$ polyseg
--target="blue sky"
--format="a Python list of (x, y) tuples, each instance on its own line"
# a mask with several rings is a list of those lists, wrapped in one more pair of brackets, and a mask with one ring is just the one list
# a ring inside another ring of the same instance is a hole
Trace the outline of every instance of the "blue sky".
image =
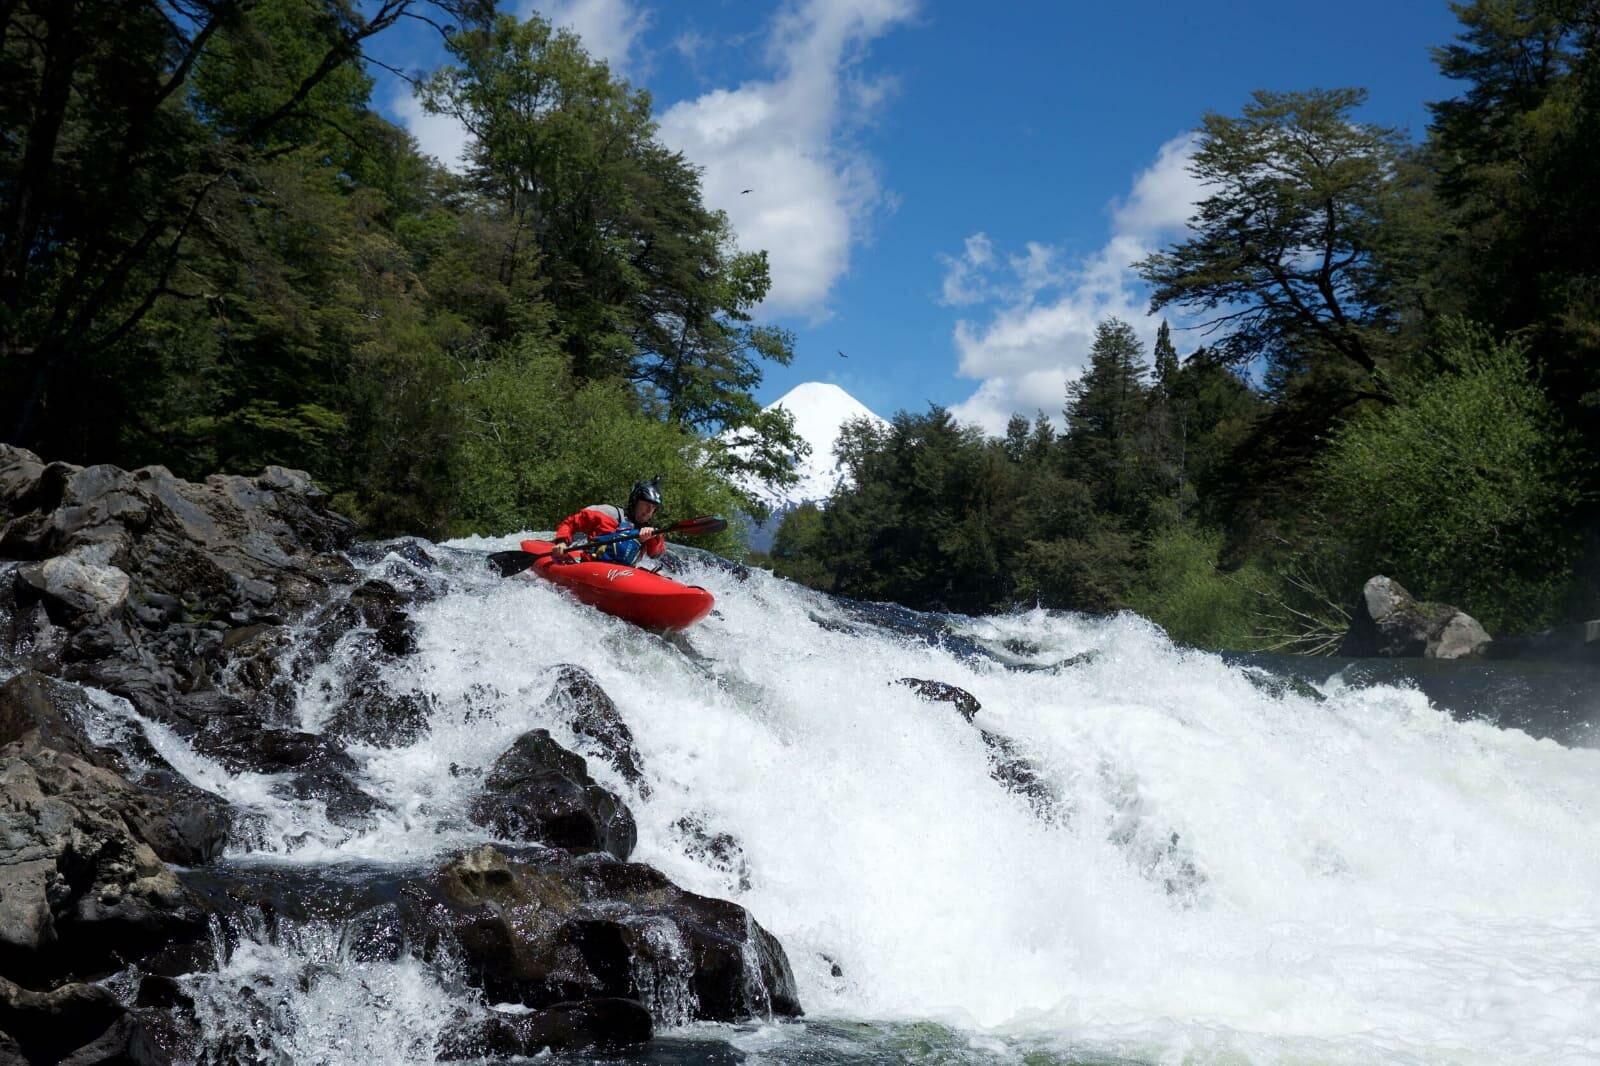
[[(929, 0), (804, 0), (767, 4), (713, 0), (518, 0), (506, 10), (536, 11), (579, 32), (590, 50), (654, 96), (663, 139), (703, 167), (706, 200), (729, 213), (743, 246), (769, 250), (775, 286), (760, 316), (796, 330), (794, 365), (771, 368), (759, 395), (769, 401), (803, 380), (835, 381), (882, 415), (937, 402), (994, 431), (1011, 411), (1060, 410), (1065, 383), (1083, 364), (1095, 322), (1116, 313), (1152, 337), (1157, 322), (1144, 316), (1147, 298), (1127, 264), (1180, 235), (1196, 190), (1185, 172), (1190, 132), (1207, 109), (1237, 114), (1252, 90), (1360, 86), (1371, 93), (1361, 117), (1422, 135), (1427, 103), (1455, 91), (1431, 64), (1429, 48), (1450, 41), (1457, 24), (1445, 0), (1347, 0), (1336, 7), (1288, 0), (1240, 0), (1222, 5), (1130, 0), (1120, 3), (960, 3)], [(397, 79), (382, 79), (377, 101), (435, 155), (451, 158), (461, 136), (444, 121), (420, 115)], [(426, 70), (440, 62), (439, 50), (419, 27), (381, 42), (382, 58), (405, 69)], [(1198, 343), (1180, 332), (1180, 353)]]

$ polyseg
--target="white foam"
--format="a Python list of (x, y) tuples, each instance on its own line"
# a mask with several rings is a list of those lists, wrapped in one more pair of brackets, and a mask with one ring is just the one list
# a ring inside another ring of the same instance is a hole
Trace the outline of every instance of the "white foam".
[[(1264, 693), (1217, 657), (1174, 648), (1155, 627), (1131, 616), (1099, 621), (1043, 611), (959, 623), (959, 635), (994, 644), (1026, 640), (1039, 664), (1095, 649), (1099, 657), (1058, 672), (1019, 673), (886, 632), (839, 632), (816, 624), (813, 614), (845, 621), (831, 601), (758, 572), (745, 582), (716, 569), (694, 575), (718, 595), (718, 611), (688, 635), (707, 664), (528, 578), (503, 579), (463, 569), (451, 594), (416, 609), (419, 652), (389, 669), (396, 689), (430, 692), (437, 706), (431, 734), (409, 749), (359, 751), (368, 788), (395, 808), (368, 831), (323, 846), (327, 859), (418, 859), (483, 839), (464, 814), (481, 774), (521, 731), (544, 726), (569, 745), (575, 740), (545, 703), (554, 665), (575, 662), (598, 677), (634, 733), (652, 793), (645, 800), (598, 759), (589, 772), (627, 799), (640, 824), (637, 856), (692, 890), (736, 898), (785, 944), (812, 1019), (936, 1020), (967, 1031), (974, 1051), (1015, 1043), (1125, 1053), (1154, 1061), (1577, 1062), (1600, 1060), (1600, 757), (1480, 723), (1459, 724), (1408, 689), (1327, 687), (1323, 701)], [(1059, 800), (1047, 818), (993, 781), (980, 727), (1011, 739)], [(890, 682), (909, 675), (962, 686), (983, 703), (976, 726)], [(683, 840), (684, 815), (740, 842), (750, 887)]]

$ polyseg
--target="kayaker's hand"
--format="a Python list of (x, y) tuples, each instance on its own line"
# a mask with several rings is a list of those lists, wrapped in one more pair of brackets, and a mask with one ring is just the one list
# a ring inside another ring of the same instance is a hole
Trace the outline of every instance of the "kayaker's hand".
[(557, 541), (552, 544), (551, 550), (554, 559), (558, 562), (562, 562), (566, 560), (568, 549), (567, 543), (563, 541)]
[(642, 541), (648, 540), (658, 535), (658, 530), (654, 527), (641, 527), (638, 532), (638, 539)]

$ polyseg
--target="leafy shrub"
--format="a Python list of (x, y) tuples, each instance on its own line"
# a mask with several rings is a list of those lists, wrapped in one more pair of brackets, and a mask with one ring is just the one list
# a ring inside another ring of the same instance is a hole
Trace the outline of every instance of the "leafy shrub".
[(1519, 340), (1497, 341), (1477, 326), (1450, 322), (1436, 356), (1444, 372), (1398, 383), (1396, 404), (1364, 410), (1344, 425), (1321, 460), (1322, 508), (1343, 530), (1366, 573), (1388, 573), (1419, 596), (1456, 603), (1492, 629), (1523, 628), (1547, 621), (1558, 612), (1575, 550), (1562, 515), (1579, 501), (1575, 455), (1558, 430), (1552, 406), (1529, 376), (1527, 347)]

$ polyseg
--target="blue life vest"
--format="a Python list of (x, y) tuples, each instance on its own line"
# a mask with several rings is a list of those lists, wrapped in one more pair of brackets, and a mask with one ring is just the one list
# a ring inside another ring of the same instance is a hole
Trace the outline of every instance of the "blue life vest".
[[(641, 542), (637, 537), (603, 544), (588, 555), (594, 561), (610, 562), (630, 566), (635, 564), (642, 550)], [(634, 532), (639, 528), (625, 516), (619, 519), (619, 526), (612, 534)]]

